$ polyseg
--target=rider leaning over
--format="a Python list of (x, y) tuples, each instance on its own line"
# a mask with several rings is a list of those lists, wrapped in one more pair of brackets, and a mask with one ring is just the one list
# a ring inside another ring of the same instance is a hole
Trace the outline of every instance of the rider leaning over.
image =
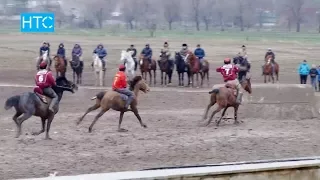
[(242, 94), (242, 93), (240, 90), (241, 86), (238, 79), (237, 78), (237, 74), (239, 71), (238, 67), (232, 64), (231, 65), (231, 60), (230, 58), (226, 58), (224, 61), (224, 65), (216, 69), (217, 72), (220, 72), (223, 77), (224, 81), (225, 82), (231, 84), (235, 86), (237, 91), (236, 103), (241, 104)]
[[(44, 41), (42, 45), (39, 49), (39, 57), (37, 59), (37, 68), (39, 71), (39, 66), (41, 62), (40, 61), (40, 60), (42, 56), (44, 51), (47, 51), (47, 59), (48, 57), (50, 61), (50, 45), (49, 43)], [(49, 69), (49, 66), (47, 66), (47, 69)]]
[(54, 107), (56, 107), (58, 103), (58, 97), (54, 90), (51, 88), (54, 86), (56, 86), (56, 84), (54, 76), (53, 77), (52, 72), (46, 69), (47, 67), (47, 62), (44, 61), (40, 63), (40, 69), (37, 73), (35, 77), (35, 81), (36, 85), (37, 86), (42, 90), (43, 94), (51, 98), (52, 98), (52, 100), (49, 106), (49, 112), (50, 110), (53, 114), (54, 112)]
[(127, 88), (127, 77), (125, 73), (125, 69), (126, 69), (125, 65), (121, 64), (119, 67), (119, 71), (116, 74), (113, 82), (112, 89), (117, 92), (124, 95), (128, 96), (128, 98), (127, 100), (124, 108), (127, 109), (128, 109), (129, 105), (130, 105), (134, 98), (134, 93), (128, 89)]
[[(106, 69), (106, 63), (105, 58), (107, 55), (107, 51), (102, 44), (99, 44), (95, 50), (92, 52), (95, 54), (97, 54), (102, 63), (103, 67), (103, 71), (107, 70)], [(93, 62), (92, 65), (93, 67)]]
[(66, 53), (64, 46), (64, 44), (62, 43), (60, 43), (57, 50), (57, 55), (63, 58), (65, 65), (66, 66), (67, 66)]

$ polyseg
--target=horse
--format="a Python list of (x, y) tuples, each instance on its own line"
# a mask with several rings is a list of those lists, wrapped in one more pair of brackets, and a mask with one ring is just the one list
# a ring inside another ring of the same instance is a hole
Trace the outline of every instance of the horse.
[(140, 54), (139, 58), (141, 74), (144, 79), (147, 80), (147, 73), (149, 73), (150, 82), (149, 83), (151, 86), (152, 82), (152, 76), (151, 71), (153, 71), (154, 77), (154, 86), (156, 83), (156, 73), (157, 65), (155, 60), (153, 59), (151, 59), (151, 68), (149, 68), (149, 64), (150, 64), (148, 59), (142, 54)]
[(272, 83), (274, 83), (274, 73), (276, 76), (276, 81), (280, 80), (279, 79), (279, 67), (278, 63), (274, 62), (274, 64), (272, 63), (273, 59), (272, 61), (272, 55), (268, 55), (266, 58), (265, 62), (266, 62), (264, 66), (263, 67), (264, 83), (267, 83), (267, 75), (268, 77), (268, 82), (270, 82), (272, 78)]
[(62, 56), (56, 55), (53, 58), (55, 63), (56, 75), (56, 77), (59, 77), (59, 75), (61, 76), (65, 76), (67, 68), (66, 67), (65, 61), (64, 60)]
[(94, 54), (93, 57), (93, 66), (95, 73), (95, 84), (96, 86), (101, 85), (99, 86), (104, 86), (105, 72), (104, 70), (103, 72), (103, 67), (101, 59), (99, 58), (97, 54)]
[[(227, 83), (224, 87), (221, 87), (213, 90), (208, 93), (212, 95), (211, 96), (209, 104), (208, 104), (203, 117), (203, 121), (207, 119), (208, 112), (211, 107), (215, 104), (217, 103), (218, 107), (213, 111), (209, 120), (206, 125), (207, 126), (210, 124), (215, 114), (219, 112), (223, 109), (222, 115), (218, 121), (216, 121), (216, 125), (219, 126), (219, 124), (225, 114), (227, 109), (230, 107), (234, 107), (234, 118), (235, 122), (233, 123), (237, 124), (239, 123), (237, 119), (237, 114), (239, 106), (240, 105), (236, 103), (236, 90), (237, 92), (235, 85)], [(250, 79), (241, 82), (241, 84), (242, 88), (250, 94), (252, 93), (252, 91)]]
[[(16, 112), (12, 118), (16, 124), (18, 130), (16, 136), (17, 139), (21, 134), (21, 127), (23, 122), (28, 119), (32, 116), (36, 116), (41, 118), (42, 124), (42, 129), (38, 132), (33, 132), (32, 135), (39, 135), (45, 131), (45, 125), (47, 119), (46, 138), (44, 139), (48, 140), (51, 139), (49, 135), (50, 127), (55, 115), (59, 110), (58, 106), (54, 107), (56, 113), (51, 113), (48, 109), (48, 107), (51, 102), (51, 98), (38, 93), (41, 91), (39, 88), (35, 88), (33, 92), (27, 92), (20, 95), (16, 95), (11, 97), (6, 100), (4, 110), (8, 110), (13, 107), (15, 108)], [(56, 86), (52, 87), (55, 92), (57, 93), (58, 97), (58, 103), (60, 102), (63, 96), (63, 91), (68, 91), (74, 93), (78, 88), (76, 85), (69, 81), (64, 77), (58, 77), (56, 80)]]
[(96, 96), (92, 97), (91, 100), (95, 100), (96, 98), (96, 103), (91, 107), (87, 109), (87, 110), (84, 114), (76, 123), (78, 125), (82, 122), (84, 118), (88, 113), (97, 109), (101, 106), (101, 111), (97, 114), (89, 128), (89, 133), (91, 133), (94, 125), (101, 116), (110, 109), (112, 109), (120, 112), (119, 122), (118, 127), (118, 132), (124, 132), (128, 131), (128, 130), (121, 128), (121, 125), (124, 113), (128, 111), (132, 111), (139, 121), (141, 126), (145, 128), (147, 128), (147, 127), (142, 121), (140, 115), (139, 115), (137, 106), (138, 104), (138, 97), (139, 91), (141, 91), (145, 93), (149, 92), (150, 90), (148, 85), (142, 77), (143, 76), (138, 76), (134, 77), (130, 84), (130, 90), (134, 91), (135, 97), (131, 104), (130, 105), (131, 109), (126, 109), (124, 108), (125, 104), (125, 102), (128, 97), (117, 92), (113, 91), (106, 91), (96, 94)]
[(83, 67), (83, 63), (84, 62), (80, 61), (80, 57), (76, 55), (73, 55), (72, 58), (71, 62), (70, 60), (70, 65), (73, 71), (73, 81), (75, 84), (75, 77), (77, 74), (77, 79), (76, 84), (82, 84), (82, 77)]
[(203, 58), (202, 66), (201, 71), (202, 69), (202, 73), (200, 73), (201, 75), (201, 87), (203, 87), (203, 83), (205, 78), (207, 79), (207, 86), (209, 86), (209, 73), (210, 65), (208, 61), (204, 59)]
[(133, 58), (132, 57), (133, 51), (130, 51), (128, 52), (124, 50), (121, 51), (121, 56), (120, 61), (125, 64), (126, 69), (126, 73), (129, 78), (129, 80), (132, 80), (135, 76), (135, 62)]
[(186, 62), (189, 67), (191, 80), (192, 87), (194, 87), (194, 75), (196, 74), (197, 87), (199, 87), (199, 73), (202, 78), (202, 72), (200, 72), (200, 62), (198, 58), (199, 57), (197, 57), (190, 51), (187, 55), (185, 59)]
[(184, 86), (184, 74), (186, 71), (188, 78), (188, 87), (190, 84), (190, 69), (188, 65), (187, 67), (187, 65), (183, 58), (179, 52), (175, 52), (175, 59), (176, 69), (178, 74), (179, 82), (179, 86)]
[(37, 70), (39, 70), (39, 65), (40, 65), (42, 61), (44, 61), (48, 64), (47, 69), (48, 70), (50, 70), (51, 65), (51, 61), (49, 57), (48, 56), (48, 51), (42, 51), (42, 56), (38, 58), (40, 59), (37, 60)]
[[(166, 54), (166, 52), (161, 52), (160, 55), (160, 60), (158, 62), (159, 68), (160, 66), (161, 76), (161, 85), (163, 85), (163, 80), (164, 78), (164, 84), (167, 85), (167, 75), (169, 80), (168, 84), (170, 85), (171, 84), (172, 76), (174, 65), (173, 63)], [(163, 73), (165, 73), (165, 76), (163, 77)]]

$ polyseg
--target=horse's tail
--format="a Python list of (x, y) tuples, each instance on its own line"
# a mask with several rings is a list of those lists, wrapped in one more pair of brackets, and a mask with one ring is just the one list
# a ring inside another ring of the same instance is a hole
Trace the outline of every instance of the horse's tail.
[(214, 94), (212, 93), (218, 94), (219, 93), (219, 89), (214, 89), (210, 91), (209, 94)]
[(104, 91), (102, 92), (100, 92), (95, 95), (97, 96), (92, 97), (91, 100), (96, 100), (94, 99), (102, 100), (102, 99), (104, 96), (106, 92)]
[(18, 106), (20, 100), (20, 96), (18, 95), (14, 96), (13, 96), (7, 99), (5, 103), (5, 108), (4, 106), (5, 110), (8, 110), (14, 106)]

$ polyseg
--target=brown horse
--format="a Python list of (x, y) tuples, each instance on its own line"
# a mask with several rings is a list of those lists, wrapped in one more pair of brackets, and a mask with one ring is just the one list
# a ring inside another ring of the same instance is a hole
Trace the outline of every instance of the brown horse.
[(206, 77), (207, 81), (207, 85), (209, 86), (209, 67), (210, 69), (209, 65), (210, 65), (208, 61), (204, 59), (203, 60), (202, 65), (201, 82), (201, 87), (203, 87), (203, 82)]
[(140, 54), (139, 58), (141, 74), (144, 79), (147, 80), (147, 73), (149, 73), (150, 82), (149, 83), (151, 86), (152, 82), (152, 76), (151, 71), (153, 71), (154, 77), (154, 86), (156, 83), (156, 71), (157, 67), (156, 62), (153, 58), (151, 61), (151, 67), (150, 69), (149, 60), (146, 58), (145, 58), (143, 54)]
[[(227, 83), (224, 87), (221, 87), (217, 89), (214, 89), (208, 93), (211, 94), (210, 102), (207, 107), (205, 111), (205, 113), (203, 117), (203, 121), (207, 119), (208, 112), (211, 107), (216, 103), (218, 104), (218, 107), (213, 111), (209, 120), (207, 124), (207, 126), (210, 124), (215, 114), (219, 112), (223, 109), (224, 109), (220, 118), (217, 122), (216, 120), (216, 124), (218, 127), (221, 120), (225, 114), (227, 109), (230, 107), (234, 107), (234, 116), (235, 124), (239, 123), (237, 119), (237, 114), (239, 106), (240, 105), (236, 103), (236, 89), (235, 85)], [(250, 78), (241, 83), (242, 88), (250, 94), (252, 93)]]
[(268, 55), (265, 60), (265, 65), (263, 67), (264, 83), (267, 83), (267, 75), (268, 77), (268, 82), (270, 82), (272, 78), (272, 83), (274, 83), (274, 74), (276, 75), (276, 79), (278, 82), (279, 76), (279, 67), (278, 63), (274, 62), (274, 64), (271, 62), (275, 60), (272, 59), (272, 55)]
[(194, 75), (196, 74), (197, 87), (199, 87), (199, 73), (202, 78), (202, 73), (200, 71), (200, 63), (198, 58), (190, 51), (189, 51), (187, 55), (186, 61), (188, 66), (191, 68), (189, 68), (190, 70), (190, 76), (192, 87), (194, 87)]
[(130, 84), (130, 90), (134, 91), (135, 97), (131, 104), (130, 105), (131, 109), (127, 110), (124, 108), (125, 104), (124, 98), (125, 100), (127, 96), (122, 95), (114, 91), (101, 92), (92, 98), (90, 99), (92, 100), (96, 99), (96, 102), (92, 107), (88, 108), (84, 115), (77, 121), (77, 125), (79, 125), (83, 119), (88, 113), (101, 107), (101, 110), (95, 118), (89, 128), (89, 133), (91, 133), (94, 125), (101, 116), (110, 109), (117, 110), (115, 111), (120, 111), (118, 130), (120, 132), (125, 132), (128, 130), (121, 128), (121, 125), (124, 113), (127, 111), (132, 111), (135, 115), (139, 121), (141, 126), (145, 128), (147, 128), (147, 127), (142, 121), (140, 115), (139, 115), (137, 106), (138, 104), (138, 97), (139, 91), (143, 91), (145, 93), (150, 92), (149, 87), (145, 81), (143, 80), (141, 76), (136, 76), (136, 78), (135, 76)]
[(56, 72), (56, 76), (59, 77), (59, 75), (65, 77), (66, 71), (66, 65), (64, 60), (63, 57), (59, 56), (60, 55), (55, 55), (53, 59), (54, 59)]
[[(171, 84), (173, 69), (174, 64), (173, 63), (169, 58), (166, 53), (167, 52), (161, 52), (160, 55), (160, 60), (158, 62), (159, 68), (160, 66), (161, 76), (161, 85), (163, 85), (163, 81), (164, 79), (164, 84), (167, 85), (167, 75), (169, 80), (168, 84), (170, 85)], [(165, 74), (165, 76), (162, 75)]]

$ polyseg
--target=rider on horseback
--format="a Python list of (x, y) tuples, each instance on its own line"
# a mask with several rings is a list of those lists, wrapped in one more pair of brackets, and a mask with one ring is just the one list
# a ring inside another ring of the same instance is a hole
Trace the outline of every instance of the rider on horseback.
[(182, 56), (185, 61), (188, 54), (190, 51), (189, 52), (187, 44), (182, 44), (182, 49), (180, 51), (180, 55)]
[(195, 48), (194, 54), (197, 58), (198, 57), (200, 65), (200, 71), (202, 71), (203, 64), (203, 60), (205, 56), (205, 52), (200, 46), (200, 44), (198, 44), (196, 50)]
[(67, 61), (65, 56), (66, 52), (65, 51), (64, 44), (62, 43), (60, 43), (57, 51), (57, 55), (63, 58), (64, 60), (65, 66), (67, 66)]
[(83, 61), (81, 55), (82, 57), (82, 49), (80, 45), (79, 44), (75, 44), (72, 51), (72, 56), (78, 56), (80, 61), (80, 66), (83, 67)]
[(246, 55), (247, 57), (247, 52), (245, 44), (244, 46), (243, 44), (239, 53), (239, 54), (243, 59)]
[(127, 52), (132, 51), (133, 51), (132, 57), (135, 63), (135, 68), (134, 69), (136, 72), (138, 63), (136, 57), (137, 51), (133, 44), (129, 46), (131, 47), (127, 49)]
[(233, 64), (237, 66), (238, 67), (239, 67), (238, 79), (240, 82), (244, 81), (246, 77), (248, 72), (250, 71), (251, 65), (245, 56), (245, 58), (244, 58), (240, 56), (239, 57), (239, 53), (233, 60)]
[(146, 44), (144, 49), (142, 50), (141, 54), (143, 54), (146, 59), (147, 57), (147, 59), (149, 62), (149, 69), (151, 69), (152, 59), (152, 53), (153, 55), (152, 49), (151, 49), (149, 44)]
[(126, 69), (125, 65), (121, 64), (119, 67), (119, 70), (115, 76), (112, 87), (113, 90), (121, 94), (128, 96), (128, 98), (125, 105), (125, 109), (128, 109), (129, 105), (130, 105), (134, 98), (134, 93), (128, 89), (127, 88), (127, 77), (125, 73), (125, 69)]
[[(48, 54), (47, 55), (50, 61), (50, 44), (47, 42), (45, 40), (39, 50), (39, 57), (37, 59), (37, 68), (39, 71), (39, 68), (41, 61), (40, 61), (44, 51), (47, 51)], [(48, 67), (47, 65), (47, 69), (49, 69), (50, 63)]]
[[(270, 54), (272, 57), (271, 61), (272, 67), (272, 71), (274, 74), (274, 69), (275, 59), (275, 55), (273, 51), (272, 52), (271, 48), (268, 48), (268, 50), (265, 55), (265, 62), (268, 60), (266, 59)], [(265, 63), (262, 67), (262, 76), (264, 73), (264, 69)]]
[(168, 46), (169, 46), (167, 42), (165, 42), (164, 45), (165, 46), (161, 49), (161, 53), (165, 53), (168, 58), (169, 61), (171, 58), (171, 54), (170, 50)]
[(238, 79), (237, 78), (237, 74), (239, 71), (238, 67), (232, 64), (231, 65), (231, 60), (230, 58), (226, 58), (224, 61), (224, 65), (216, 69), (216, 71), (221, 73), (223, 77), (225, 83), (226, 82), (228, 84), (234, 85), (237, 91), (236, 98), (236, 103), (241, 104), (242, 94), (240, 91), (241, 86)]
[[(103, 71), (104, 71), (106, 70), (105, 65), (106, 67), (106, 63), (104, 58), (107, 56), (107, 52), (103, 45), (101, 44), (99, 44), (95, 50), (92, 52), (95, 54), (97, 54), (102, 63), (103, 67)], [(93, 62), (92, 65), (93, 67)]]
[(58, 102), (58, 96), (52, 88), (54, 86), (56, 86), (56, 83), (51, 71), (47, 70), (46, 71), (47, 66), (47, 62), (44, 61), (40, 63), (40, 71), (38, 71), (35, 77), (35, 81), (37, 86), (42, 90), (43, 94), (51, 98), (52, 98), (52, 100), (49, 106), (49, 112), (50, 110), (53, 114), (54, 112), (54, 107), (57, 106)]

